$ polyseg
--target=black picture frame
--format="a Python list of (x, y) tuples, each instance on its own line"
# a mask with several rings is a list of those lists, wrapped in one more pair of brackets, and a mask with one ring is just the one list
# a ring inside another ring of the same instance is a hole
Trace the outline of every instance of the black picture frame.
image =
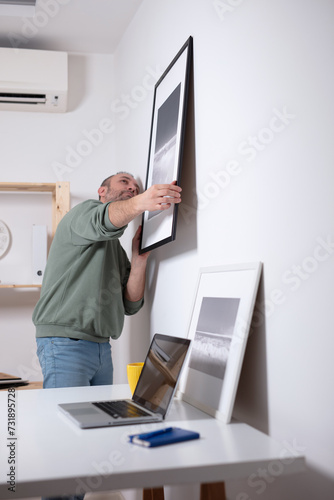
[[(154, 90), (152, 118), (145, 190), (155, 184), (169, 184), (175, 180), (180, 184), (183, 155), (190, 74), (192, 61), (193, 40), (190, 36), (156, 84)], [(155, 212), (144, 212), (142, 216), (142, 228), (139, 254), (149, 251), (174, 240), (176, 235), (178, 204), (174, 204), (169, 209)]]

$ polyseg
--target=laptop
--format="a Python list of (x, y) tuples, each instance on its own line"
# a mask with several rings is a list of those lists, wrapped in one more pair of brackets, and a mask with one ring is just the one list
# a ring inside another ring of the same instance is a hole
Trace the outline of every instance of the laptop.
[(190, 344), (190, 340), (161, 334), (155, 334), (148, 351), (141, 374), (131, 400), (129, 399), (59, 404), (59, 409), (63, 412), (73, 421), (82, 428), (114, 426), (155, 422), (160, 422), (164, 420), (171, 405)]

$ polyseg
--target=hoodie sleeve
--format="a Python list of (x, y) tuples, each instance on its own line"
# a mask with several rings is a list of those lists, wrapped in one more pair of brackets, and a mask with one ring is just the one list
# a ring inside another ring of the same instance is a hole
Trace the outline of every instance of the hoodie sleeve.
[(120, 238), (123, 234), (127, 226), (124, 226), (120, 228), (115, 227), (109, 220), (108, 209), (109, 203), (105, 203), (95, 200), (89, 200), (76, 206), (73, 210), (71, 225), (71, 233), (72, 243), (75, 245), (88, 245), (94, 242), (103, 241)]

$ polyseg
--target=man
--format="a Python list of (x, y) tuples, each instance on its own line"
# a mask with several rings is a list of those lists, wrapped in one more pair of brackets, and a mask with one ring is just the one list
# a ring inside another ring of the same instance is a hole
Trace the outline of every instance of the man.
[(37, 353), (43, 371), (43, 388), (113, 384), (113, 370), (109, 340), (118, 338), (122, 331), (125, 315), (135, 314), (143, 306), (146, 266), (149, 252), (139, 255), (140, 226), (132, 241), (132, 252), (131, 265), (119, 241), (126, 228), (127, 224), (145, 211), (166, 210), (172, 205), (181, 201), (181, 188), (174, 183), (154, 185), (140, 194), (138, 185), (132, 174), (121, 172), (107, 178), (98, 189), (99, 200), (88, 200), (76, 206), (65, 215), (59, 224), (50, 250), (39, 300), (33, 314), (33, 321), (36, 327)]

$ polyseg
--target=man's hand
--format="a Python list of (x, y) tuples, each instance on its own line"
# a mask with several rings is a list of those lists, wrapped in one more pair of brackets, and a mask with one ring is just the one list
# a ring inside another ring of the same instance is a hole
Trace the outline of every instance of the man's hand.
[(139, 254), (140, 240), (141, 236), (142, 226), (140, 225), (137, 230), (132, 240), (132, 256), (131, 263), (132, 267), (137, 265), (137, 262), (139, 266), (142, 262), (146, 264), (146, 262), (150, 254), (150, 251), (146, 252), (142, 254)]
[(129, 301), (135, 302), (139, 300), (143, 297), (144, 293), (145, 285), (145, 277), (147, 260), (151, 252), (146, 252), (140, 255), (139, 253), (140, 237), (142, 228), (143, 227), (139, 226), (133, 238), (132, 243), (132, 250), (131, 269), (125, 292), (125, 296)]
[(146, 211), (167, 210), (173, 204), (177, 204), (181, 202), (181, 193), (182, 189), (176, 185), (176, 181), (174, 181), (170, 184), (158, 184), (152, 186), (144, 192), (131, 198), (126, 200), (116, 201), (109, 204), (108, 210), (109, 218), (112, 224), (117, 227), (121, 227), (127, 224), (141, 214)]
[(142, 212), (146, 211), (167, 210), (173, 204), (177, 204), (181, 202), (181, 193), (182, 189), (176, 185), (176, 180), (171, 184), (157, 184), (152, 186), (143, 193), (138, 195), (136, 198), (140, 208)]

